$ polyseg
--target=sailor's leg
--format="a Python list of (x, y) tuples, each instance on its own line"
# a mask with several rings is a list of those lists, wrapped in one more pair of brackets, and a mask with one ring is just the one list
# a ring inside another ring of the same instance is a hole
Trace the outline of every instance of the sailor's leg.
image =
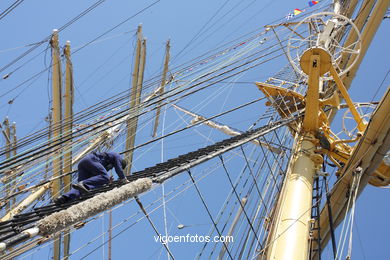
[(91, 154), (89, 154), (82, 159), (78, 165), (78, 182), (80, 182), (89, 178), (93, 176), (98, 175), (107, 174), (106, 170), (103, 166), (98, 160), (95, 155)]
[(56, 204), (62, 204), (68, 202), (77, 198), (80, 197), (81, 194), (79, 190), (72, 188), (71, 190), (64, 194), (54, 199), (53, 202)]
[(70, 191), (62, 195), (63, 196), (69, 199), (70, 200), (76, 199), (76, 198), (80, 197), (81, 193), (76, 189), (72, 188)]
[(86, 186), (89, 190), (97, 188), (109, 183), (109, 176), (106, 174), (101, 174), (99, 175), (93, 176), (87, 179), (82, 182), (84, 186)]

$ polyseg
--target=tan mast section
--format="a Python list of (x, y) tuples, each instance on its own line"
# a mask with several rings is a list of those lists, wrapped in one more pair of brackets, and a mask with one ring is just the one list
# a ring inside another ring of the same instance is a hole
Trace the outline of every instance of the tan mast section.
[[(360, 32), (364, 29), (361, 35), (361, 45), (360, 54), (355, 64), (348, 73), (342, 80), (346, 89), (349, 89), (359, 67), (365, 55), (368, 48), (376, 33), (378, 28), (390, 4), (390, 0), (377, 0), (376, 5), (374, 0), (366, 0), (362, 3), (362, 7), (359, 11), (359, 14), (356, 18), (354, 22)], [(356, 32), (351, 31), (344, 46), (346, 47), (357, 38)], [(340, 64), (346, 67), (351, 63), (345, 56), (343, 56)], [(329, 117), (329, 120), (332, 121), (336, 113), (333, 109)], [(371, 8), (375, 3), (374, 9)]]
[[(11, 155), (11, 136), (10, 125), (8, 117), (6, 117), (3, 123), (4, 127), (5, 125), (5, 130), (3, 130), (3, 133), (5, 137), (6, 145), (6, 159), (10, 159)], [(7, 175), (4, 182), (6, 186), (6, 195), (9, 195), (10, 191), (11, 191), (10, 186), (11, 178), (8, 176)], [(9, 211), (11, 206), (9, 200), (6, 204), (6, 211)]]
[[(66, 150), (64, 156), (64, 166), (63, 168), (64, 172), (72, 172), (72, 137), (73, 115), (73, 102), (74, 98), (73, 83), (73, 68), (71, 60), (71, 52), (70, 41), (67, 41), (65, 47), (64, 51), (64, 55), (66, 60), (65, 85), (65, 109), (63, 129), (63, 133), (69, 138), (66, 144)], [(64, 234), (63, 243), (63, 259), (67, 260), (68, 258), (70, 247), (70, 235), (69, 230), (65, 230)], [(63, 177), (64, 185), (64, 192), (68, 192), (70, 190), (71, 180), (71, 174)]]
[(133, 150), (135, 142), (136, 130), (137, 130), (139, 106), (141, 93), (142, 89), (143, 75), (145, 63), (146, 49), (146, 43), (145, 39), (142, 39), (142, 25), (139, 25), (137, 31), (137, 41), (133, 72), (132, 79), (132, 88), (130, 98), (130, 107), (129, 111), (130, 117), (127, 122), (126, 150), (130, 152), (125, 154), (125, 158), (127, 162), (126, 175), (129, 175), (131, 172), (133, 157)]
[(161, 111), (162, 95), (164, 94), (165, 86), (167, 83), (166, 78), (168, 70), (169, 61), (170, 57), (170, 40), (168, 40), (166, 44), (165, 59), (164, 63), (164, 67), (162, 77), (161, 85), (158, 90), (157, 95), (160, 100), (159, 101), (156, 106), (157, 106), (155, 122), (154, 124), (152, 137), (155, 137), (156, 135), (159, 122), (160, 113)]
[[(52, 48), (52, 135), (53, 143), (59, 143), (61, 139), (61, 121), (62, 117), (61, 108), (62, 107), (61, 102), (62, 83), (61, 78), (62, 77), (60, 55), (58, 39), (58, 31), (54, 29), (50, 43)], [(57, 148), (54, 154), (53, 167), (52, 171), (53, 173), (53, 178), (61, 174), (61, 149)], [(54, 180), (52, 187), (52, 197), (56, 197), (60, 191), (61, 185), (60, 180)]]
[[(61, 134), (62, 106), (61, 101), (62, 83), (62, 79), (60, 53), (58, 39), (58, 30), (53, 30), (52, 38), (50, 42), (52, 50), (52, 138), (54, 144), (58, 144), (56, 149), (53, 155), (53, 159), (52, 176), (55, 177), (61, 175), (62, 171), (62, 157), (61, 153), (62, 151), (60, 141), (61, 143)], [(61, 236), (60, 235), (54, 238), (53, 259), (58, 260), (60, 259), (60, 240)], [(52, 198), (53, 198), (59, 195), (61, 188), (61, 179), (56, 179), (52, 185)]]
[[(12, 155), (15, 156), (16, 156), (17, 152), (17, 143), (16, 126), (16, 122), (13, 122), (12, 126), (11, 127), (11, 131), (12, 149)], [(13, 179), (12, 181), (11, 188), (12, 186), (11, 193), (14, 189), (15, 191), (15, 179)], [(16, 202), (16, 198), (13, 198), (11, 205), (14, 206)]]

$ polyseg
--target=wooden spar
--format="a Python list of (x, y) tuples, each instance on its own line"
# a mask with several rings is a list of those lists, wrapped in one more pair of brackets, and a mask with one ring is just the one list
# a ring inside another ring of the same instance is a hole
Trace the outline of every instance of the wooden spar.
[[(232, 130), (229, 126), (223, 125), (221, 125), (211, 120), (208, 120), (203, 122), (203, 124), (216, 129), (228, 135), (232, 136), (236, 136), (242, 133)], [(183, 112), (193, 117), (194, 117), (192, 123), (197, 123), (195, 122), (206, 120), (206, 118), (202, 116), (189, 111), (185, 109), (174, 104), (172, 106)], [(261, 141), (257, 140), (253, 140), (252, 143), (259, 146), (262, 146), (268, 149), (273, 152), (278, 154), (282, 153), (281, 149), (271, 146), (271, 145)]]
[(344, 15), (349, 18), (351, 18), (351, 17), (354, 12), (358, 2), (358, 0), (353, 0), (349, 1), (349, 2), (348, 6), (346, 10), (343, 10)]
[[(356, 21), (360, 23), (357, 24), (358, 29), (365, 28), (361, 34), (361, 43), (360, 54), (356, 61), (355, 65), (354, 65), (342, 80), (344, 85), (347, 90), (349, 89), (358, 69), (359, 69), (361, 63), (371, 42), (374, 37), (385, 14), (390, 4), (390, 0), (378, 0), (375, 5), (373, 11), (369, 8), (371, 12), (367, 15), (365, 12), (361, 14), (361, 18), (357, 17)], [(331, 122), (335, 116), (337, 110), (331, 110), (329, 117), (329, 121)], [(370, 5), (372, 0), (366, 0), (362, 5), (363, 7), (367, 5), (368, 6)], [(343, 60), (342, 62), (347, 63), (344, 67), (348, 67), (352, 61), (346, 62), (348, 61)]]
[(133, 156), (133, 152), (132, 148), (134, 147), (138, 120), (138, 108), (140, 101), (141, 93), (142, 89), (143, 75), (145, 63), (146, 49), (146, 41), (142, 39), (142, 26), (139, 24), (137, 32), (137, 39), (136, 52), (133, 71), (132, 80), (132, 87), (130, 99), (130, 113), (129, 111), (130, 118), (127, 122), (126, 150), (130, 150), (125, 156), (127, 163), (126, 173), (128, 176), (131, 172)]
[(155, 122), (154, 121), (154, 125), (152, 137), (155, 137), (156, 135), (159, 122), (159, 119), (161, 111), (162, 96), (164, 92), (166, 83), (167, 83), (166, 78), (166, 77), (168, 70), (169, 61), (170, 57), (170, 40), (168, 40), (166, 44), (165, 59), (164, 63), (164, 67), (162, 77), (161, 85), (159, 89), (157, 94), (160, 100), (159, 101), (156, 106), (157, 106)]
[[(363, 4), (357, 15), (356, 19), (354, 19), (354, 23), (358, 29), (360, 31), (361, 31), (376, 1), (372, 0), (365, 0)], [(351, 30), (347, 37), (343, 46), (345, 47), (349, 46), (355, 42), (356, 42), (358, 36), (355, 31), (356, 30)], [(348, 57), (345, 52), (344, 54), (343, 52), (339, 65), (342, 68), (346, 67), (348, 62)]]
[[(62, 116), (62, 105), (61, 101), (62, 83), (62, 79), (61, 66), (59, 46), (58, 39), (58, 31), (54, 29), (50, 43), (52, 48), (52, 138), (55, 143), (59, 142), (61, 138), (61, 128), (60, 128)], [(61, 156), (60, 149), (55, 149), (59, 152), (54, 153), (53, 168), (52, 172), (54, 177), (60, 175), (61, 169)], [(53, 181), (52, 190), (52, 197), (57, 196), (60, 190), (60, 180)]]
[[(62, 105), (61, 101), (62, 95), (62, 79), (61, 66), (60, 53), (58, 39), (58, 30), (53, 30), (52, 38), (50, 42), (52, 50), (52, 137), (54, 143), (59, 143), (61, 139), (61, 131), (62, 109)], [(54, 160), (53, 158), (52, 176), (55, 177), (62, 173), (62, 165), (61, 144), (53, 154)], [(60, 260), (60, 235), (54, 239), (53, 260)], [(61, 179), (56, 179), (52, 184), (52, 199), (58, 196), (60, 192), (61, 188)]]
[[(139, 71), (139, 67), (141, 54), (142, 32), (142, 25), (139, 25), (137, 31), (137, 41), (135, 55), (134, 65), (132, 77), (132, 88), (130, 98), (130, 111), (129, 109), (130, 118), (127, 123), (126, 151), (134, 147), (134, 143), (132, 133), (132, 124), (134, 120), (131, 120), (131, 115), (133, 114), (134, 108), (135, 103), (137, 95), (137, 87)], [(133, 151), (131, 151), (124, 156), (128, 164), (126, 170), (126, 174), (128, 175), (131, 173), (132, 163)]]
[[(73, 115), (73, 102), (74, 98), (73, 83), (73, 68), (71, 60), (71, 52), (70, 43), (71, 42), (67, 41), (65, 46), (64, 53), (66, 61), (65, 84), (65, 109), (63, 129), (63, 133), (69, 137), (69, 140), (66, 145), (67, 149), (64, 155), (64, 172), (72, 172), (72, 137)], [(66, 260), (68, 259), (70, 247), (70, 235), (69, 230), (65, 230), (64, 234), (63, 245), (63, 259)], [(64, 184), (64, 193), (70, 190), (71, 179), (72, 175), (68, 175), (63, 178)]]
[[(375, 5), (374, 10), (370, 13), (370, 17), (366, 24), (365, 24), (363, 33), (361, 35), (362, 44), (361, 45), (360, 54), (357, 61), (355, 65), (349, 72), (343, 80), (344, 85), (348, 90), (354, 78), (362, 60), (381, 22), (390, 4), (390, 0), (378, 0)], [(363, 20), (366, 21), (366, 19)]]
[[(16, 156), (17, 152), (17, 143), (16, 126), (16, 122), (13, 122), (12, 126), (11, 127), (11, 138), (10, 138), (12, 141), (12, 155), (15, 156)], [(14, 184), (15, 184), (15, 180), (12, 180), (12, 184), (11, 186), (13, 191), (15, 189)], [(12, 205), (15, 205), (16, 201), (16, 198), (13, 198), (12, 203)]]
[(9, 220), (16, 214), (20, 212), (24, 209), (26, 208), (36, 200), (40, 198), (50, 187), (50, 183), (48, 183), (44, 185), (35, 190), (32, 194), (25, 199), (14, 208), (10, 211), (8, 211), (6, 215), (2, 217), (0, 221), (3, 222)]
[[(51, 110), (48, 115), (45, 119), (45, 120), (48, 124), (48, 139), (47, 144), (48, 142), (48, 146), (51, 146), (52, 142), (52, 115)], [(45, 172), (44, 179), (47, 179), (48, 177), (50, 165), (50, 154), (48, 154), (47, 156), (46, 154)]]
[[(6, 159), (10, 159), (11, 155), (11, 140), (10, 129), (10, 125), (8, 117), (6, 117), (3, 123), (5, 127), (5, 130), (3, 131), (4, 137), (5, 135), (6, 147)], [(5, 182), (6, 188), (6, 196), (8, 196), (10, 192), (10, 178), (8, 177)], [(6, 206), (6, 212), (8, 212), (9, 211), (11, 206), (9, 201), (7, 201)]]
[(12, 126), (11, 127), (11, 137), (10, 139), (12, 143), (12, 155), (15, 156), (16, 156), (17, 152), (17, 144), (16, 127), (16, 122), (13, 122)]
[[(137, 93), (135, 106), (137, 108), (137, 110), (141, 100), (141, 95), (143, 83), (145, 66), (146, 60), (146, 38), (145, 38), (142, 40), (141, 49), (140, 68), (138, 78), (137, 86), (137, 90), (136, 95)], [(136, 118), (138, 118), (137, 116)]]
[[(64, 53), (66, 61), (65, 84), (65, 108), (63, 129), (63, 133), (69, 137), (69, 140), (66, 145), (68, 150), (64, 154), (64, 171), (68, 172), (72, 171), (72, 145), (71, 147), (72, 139), (73, 112), (73, 102), (74, 98), (73, 87), (73, 69), (70, 55), (71, 55), (70, 43), (71, 42), (67, 41), (65, 46)], [(64, 182), (64, 191), (66, 192), (70, 190), (71, 176), (67, 176), (63, 178)]]
[(6, 157), (8, 160), (11, 156), (11, 140), (10, 129), (10, 125), (8, 117), (6, 117), (3, 123), (5, 127), (5, 129), (3, 133), (5, 137), (6, 143)]

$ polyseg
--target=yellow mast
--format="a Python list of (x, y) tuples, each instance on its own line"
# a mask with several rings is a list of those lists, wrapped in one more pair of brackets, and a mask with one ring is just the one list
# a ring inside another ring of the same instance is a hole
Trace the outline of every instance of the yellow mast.
[(310, 49), (301, 57), (301, 66), (303, 71), (309, 75), (305, 114), (302, 124), (299, 127), (295, 140), (295, 146), (280, 197), (274, 223), (274, 227), (268, 240), (269, 246), (267, 254), (267, 259), (277, 260), (290, 259), (308, 259), (309, 245), (308, 240), (310, 228), (313, 184), (315, 173), (321, 165), (323, 160), (321, 155), (315, 153), (316, 145), (316, 140), (314, 136), (318, 129), (319, 107), (319, 98), (320, 76), (326, 73), (330, 65), (330, 57), (321, 49)]
[(152, 136), (155, 137), (157, 133), (157, 130), (159, 122), (159, 118), (161, 110), (161, 98), (164, 92), (164, 89), (167, 82), (166, 79), (167, 74), (168, 70), (169, 61), (170, 57), (170, 40), (168, 40), (166, 44), (165, 56), (164, 67), (162, 77), (161, 85), (158, 91), (157, 95), (158, 95), (160, 100), (159, 101), (157, 104), (156, 116), (153, 129), (153, 133)]
[[(16, 122), (13, 122), (12, 126), (11, 127), (11, 131), (12, 149), (12, 155), (15, 156), (16, 156), (17, 152), (17, 144), (16, 127)], [(12, 181), (11, 188), (12, 186), (11, 193), (14, 190), (15, 180), (12, 180)], [(16, 200), (14, 197), (11, 203), (13, 205), (15, 205), (16, 201)]]
[[(5, 127), (5, 130), (3, 131), (4, 137), (5, 135), (6, 147), (6, 159), (9, 159), (11, 156), (11, 134), (10, 125), (8, 117), (6, 117), (3, 123)], [(7, 177), (5, 182), (6, 188), (6, 195), (9, 195), (10, 191), (11, 191), (10, 186), (10, 179), (11, 178)], [(6, 209), (7, 213), (9, 211), (11, 206), (9, 201), (6, 204)]]
[(128, 164), (126, 169), (126, 173), (128, 176), (131, 172), (133, 157), (133, 150), (131, 150), (134, 146), (137, 126), (138, 120), (138, 107), (140, 103), (140, 99), (142, 87), (144, 69), (145, 65), (146, 49), (146, 40), (142, 38), (142, 27), (143, 26), (139, 25), (137, 31), (137, 41), (133, 72), (132, 79), (132, 88), (130, 98), (130, 118), (127, 123), (127, 127), (126, 150), (130, 151), (124, 156)]
[[(65, 111), (63, 128), (63, 132), (69, 139), (67, 142), (67, 150), (64, 155), (64, 172), (72, 172), (72, 136), (73, 114), (73, 100), (74, 96), (73, 89), (73, 69), (70, 55), (71, 55), (70, 43), (71, 42), (67, 41), (65, 46), (64, 53), (66, 61), (65, 86)], [(64, 238), (63, 242), (64, 248), (63, 259), (67, 260), (68, 259), (70, 243), (70, 237), (69, 230), (64, 231)], [(71, 175), (68, 175), (63, 178), (64, 184), (64, 193), (70, 190), (71, 179)]]
[[(52, 38), (50, 43), (52, 48), (52, 121), (52, 133), (53, 143), (59, 143), (61, 139), (61, 134), (62, 106), (61, 102), (62, 82), (61, 66), (59, 45), (58, 40), (58, 30), (53, 30)], [(60, 144), (53, 154), (54, 156), (52, 172), (54, 178), (62, 173), (62, 158)], [(55, 238), (54, 243), (53, 256), (54, 260), (60, 260), (60, 236)], [(61, 179), (56, 179), (52, 185), (52, 198), (58, 196), (61, 189)]]

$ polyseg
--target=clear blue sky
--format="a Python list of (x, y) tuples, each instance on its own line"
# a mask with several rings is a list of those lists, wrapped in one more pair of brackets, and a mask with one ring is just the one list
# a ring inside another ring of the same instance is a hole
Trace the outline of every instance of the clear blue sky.
[[(146, 79), (161, 73), (166, 39), (171, 39), (172, 67), (182, 64), (222, 44), (256, 30), (263, 31), (263, 26), (281, 19), (295, 8), (308, 9), (306, 0), (283, 1), (273, 0), (269, 1), (243, 0), (193, 1), (161, 0), (140, 14), (135, 14), (155, 1), (120, 1), (108, 0), (62, 31), (59, 36), (61, 47), (69, 40), (74, 51), (130, 17), (135, 16), (102, 37), (96, 42), (73, 54), (76, 112), (97, 103), (102, 99), (113, 95), (129, 88), (134, 44), (134, 34), (138, 24), (142, 23), (148, 47), (147, 52)], [(0, 79), (0, 121), (6, 116), (17, 123), (19, 137), (47, 126), (45, 120), (49, 109), (50, 77), (47, 71), (32, 81), (23, 82), (50, 65), (50, 50), (46, 51), (47, 41), (33, 52), (2, 72), (0, 76), (13, 72), (6, 80)], [(26, 0), (0, 21), (0, 67), (2, 68), (29, 48), (23, 46), (41, 41), (51, 34), (52, 29), (59, 28), (96, 1), (84, 1)], [(390, 209), (388, 204), (389, 190), (369, 186), (358, 200), (354, 233), (353, 259), (387, 259), (388, 251), (386, 247), (390, 230), (387, 224)], [(381, 83), (389, 68), (390, 53), (388, 49), (390, 19), (383, 21), (353, 83), (351, 91), (353, 100), (360, 101), (378, 100), (390, 84), (390, 76)], [(145, 219), (114, 239), (113, 259), (158, 259), (162, 246), (153, 242), (153, 233)], [(168, 214), (168, 226), (172, 227), (172, 234), (195, 233), (206, 234), (210, 226), (202, 226), (181, 231), (175, 229), (179, 222), (194, 224), (210, 224), (206, 214), (193, 187), (167, 205), (174, 214)], [(197, 110), (204, 115), (209, 116), (261, 96), (254, 85), (249, 83), (229, 86), (210, 104)], [(213, 174), (199, 185), (215, 214), (226, 196), (218, 191), (230, 187), (225, 183), (221, 183), (220, 176)], [(73, 250), (99, 234), (109, 221), (106, 216), (90, 223), (81, 231), (74, 232), (72, 243)], [(276, 62), (254, 69), (238, 80), (247, 82), (262, 81), (275, 74), (288, 60), (281, 58)], [(260, 113), (255, 106), (239, 114), (226, 117), (222, 120), (241, 130), (245, 130)], [(135, 168), (141, 169), (160, 161), (160, 146), (156, 146), (150, 156), (143, 149), (136, 156)], [(199, 245), (173, 246), (172, 250), (179, 260), (191, 258), (199, 251)], [(114, 212), (114, 223), (118, 223), (137, 210), (135, 203), (130, 203)], [(205, 138), (199, 137), (192, 139), (195, 131), (183, 136), (187, 145), (184, 152), (209, 143)], [(163, 157), (167, 159), (180, 152), (179, 148), (183, 143), (178, 140), (167, 145), (167, 150)], [(47, 247), (26, 259), (50, 259), (50, 251)], [(86, 259), (106, 259), (107, 247), (90, 255)], [(167, 116), (167, 132), (175, 128), (171, 125), (179, 116), (171, 109), (172, 113)], [(222, 135), (203, 128), (198, 130), (210, 138), (221, 139)], [(74, 254), (73, 259), (80, 259), (99, 243), (95, 242), (92, 246)], [(161, 209), (153, 217), (159, 229), (164, 230)], [(187, 180), (188, 176), (180, 176), (172, 183), (167, 184), (168, 190)], [(147, 195), (145, 200), (150, 202), (162, 194), (159, 188)], [(138, 141), (150, 139), (151, 130), (149, 125), (140, 135)], [(15, 1), (5, 0), (0, 5), (0, 10), (4, 10)], [(196, 106), (197, 101), (189, 99), (183, 106)], [(326, 249), (326, 257), (331, 255), (330, 249)], [(207, 99), (206, 93), (197, 97)], [(243, 165), (232, 165), (232, 169)], [(164, 251), (161, 259), (166, 258)], [(7, 104), (12, 99), (13, 105)]]

